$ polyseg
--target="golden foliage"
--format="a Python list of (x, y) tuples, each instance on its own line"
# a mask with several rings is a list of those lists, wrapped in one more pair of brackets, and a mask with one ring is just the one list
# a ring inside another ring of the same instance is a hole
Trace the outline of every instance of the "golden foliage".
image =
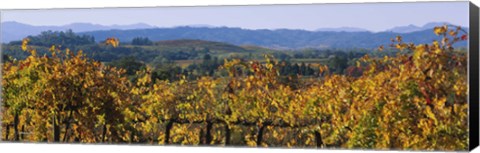
[[(9, 140), (24, 141), (54, 141), (95, 143), (102, 142), (139, 142), (155, 144), (211, 144), (232, 143), (251, 146), (291, 146), (421, 150), (466, 150), (468, 146), (467, 63), (466, 53), (453, 50), (450, 46), (458, 39), (459, 28), (449, 33), (450, 39), (444, 39), (448, 26), (434, 28), (434, 34), (443, 35), (442, 42), (435, 41), (428, 45), (405, 44), (400, 36), (391, 40), (398, 43), (392, 47), (403, 51), (394, 56), (386, 56), (382, 59), (372, 58), (367, 55), (355, 62), (357, 67), (365, 70), (361, 76), (355, 77), (328, 73), (328, 66), (318, 66), (323, 79), (304, 79), (310, 85), (293, 89), (288, 85), (283, 83), (277, 71), (279, 64), (273, 57), (265, 56), (266, 64), (256, 61), (226, 60), (220, 71), (228, 71), (228, 77), (222, 78), (203, 77), (196, 80), (188, 80), (183, 77), (178, 81), (152, 80), (150, 76), (151, 69), (147, 68), (137, 73), (135, 81), (131, 82), (124, 77), (125, 70), (109, 67), (87, 58), (80, 51), (75, 54), (68, 50), (64, 53), (53, 46), (51, 49), (52, 57), (38, 57), (31, 48), (31, 56), (24, 60), (3, 64), (3, 90), (4, 99), (2, 123), (6, 127), (17, 127), (15, 132), (2, 131)], [(23, 132), (32, 133), (22, 138), (18, 137), (18, 127), (24, 127)], [(118, 40), (110, 37), (105, 43), (118, 47)], [(24, 40), (23, 48), (27, 49), (28, 40)]]
[(108, 45), (112, 45), (114, 47), (118, 47), (119, 43), (119, 40), (116, 38), (110, 37), (112, 38), (108, 38), (105, 40), (105, 44)]

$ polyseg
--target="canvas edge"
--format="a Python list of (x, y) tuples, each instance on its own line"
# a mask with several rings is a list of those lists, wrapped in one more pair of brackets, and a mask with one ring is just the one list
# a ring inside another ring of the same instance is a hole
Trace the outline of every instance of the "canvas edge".
[(470, 2), (469, 5), (469, 49), (468, 53), (469, 63), (469, 101), (469, 150), (471, 151), (476, 148), (479, 144), (479, 112), (479, 9), (474, 3)]

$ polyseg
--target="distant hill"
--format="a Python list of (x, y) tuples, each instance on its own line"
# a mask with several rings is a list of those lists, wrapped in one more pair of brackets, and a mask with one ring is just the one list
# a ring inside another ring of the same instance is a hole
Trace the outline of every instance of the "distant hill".
[(320, 28), (314, 31), (324, 31), (339, 32), (369, 32), (369, 30), (361, 28), (349, 27), (342, 27), (338, 28)]
[(250, 52), (250, 50), (237, 46), (225, 43), (219, 42), (208, 41), (200, 40), (185, 39), (182, 39), (178, 40), (167, 40), (155, 42), (154, 45), (158, 47), (159, 48), (169, 48), (173, 49), (184, 48), (188, 48), (207, 49), (213, 51), (218, 51), (239, 52)]
[(117, 29), (121, 30), (134, 29), (141, 29), (156, 28), (153, 26), (142, 23), (133, 24), (129, 25), (112, 25), (108, 26), (96, 24), (86, 23), (74, 23), (66, 25), (60, 26), (37, 26), (20, 23), (16, 22), (9, 21), (1, 23), (2, 31), (2, 42), (8, 42), (16, 40), (20, 40), (30, 35), (35, 35), (39, 34), (43, 31), (49, 31), (47, 30), (56, 31), (65, 31), (69, 29), (75, 32), (82, 32), (91, 31), (106, 30)]
[(432, 29), (436, 26), (439, 26), (447, 24), (447, 25), (451, 25), (450, 23), (446, 22), (431, 22), (419, 27), (421, 26), (416, 26), (411, 24), (406, 26), (400, 26), (396, 27), (386, 30), (387, 31), (399, 33), (407, 33)]
[[(441, 38), (433, 33), (433, 29), (429, 29), (407, 33), (383, 32), (374, 33), (370, 32), (340, 32), (320, 31), (290, 30), (286, 29), (276, 30), (252, 30), (237, 28), (220, 27), (214, 28), (208, 28), (202, 27), (198, 28), (190, 27), (178, 27), (174, 28), (163, 28), (145, 29), (123, 30), (112, 30), (85, 32), (80, 34), (92, 35), (97, 40), (104, 40), (109, 37), (115, 37), (124, 42), (128, 42), (137, 37), (148, 37), (150, 40), (157, 41), (183, 39), (195, 39), (220, 42), (228, 43), (241, 46), (249, 45), (260, 46), (275, 49), (288, 49), (311, 48), (375, 48), (381, 45), (389, 45), (390, 39), (399, 35), (403, 37), (405, 42), (424, 43), (428, 43)], [(466, 42), (461, 42), (456, 46), (466, 46)]]

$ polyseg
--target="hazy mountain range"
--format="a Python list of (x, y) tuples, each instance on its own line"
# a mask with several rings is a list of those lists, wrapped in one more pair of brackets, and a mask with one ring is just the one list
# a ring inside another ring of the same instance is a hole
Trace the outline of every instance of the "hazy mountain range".
[[(373, 48), (390, 42), (390, 38), (393, 38), (398, 35), (403, 36), (405, 41), (417, 43), (429, 43), (433, 40), (439, 40), (438, 36), (434, 35), (432, 30), (434, 26), (439, 26), (445, 24), (441, 22), (432, 22), (420, 27), (414, 25), (400, 26), (385, 30), (384, 32), (371, 32), (365, 29), (351, 27), (329, 28), (320, 28), (314, 31), (285, 29), (268, 30), (266, 29), (255, 30), (227, 27), (217, 27), (209, 25), (195, 25), (181, 26), (169, 28), (161, 28), (141, 23), (129, 25), (117, 25), (107, 26), (95, 24), (83, 23), (77, 23), (61, 26), (35, 26), (14, 22), (2, 22), (2, 42), (9, 42), (15, 40), (19, 40), (30, 35), (36, 35), (43, 31), (49, 30), (56, 31), (63, 31), (70, 29), (77, 33), (91, 35), (98, 41), (104, 40), (109, 37), (115, 37), (124, 42), (128, 42), (137, 37), (147, 37), (154, 41), (181, 39), (197, 39), (222, 42), (238, 45), (253, 45), (279, 49), (314, 48)], [(467, 42), (463, 42), (458, 45), (465, 46)]]
[(314, 30), (317, 31), (323, 31), (338, 32), (369, 32), (369, 30), (361, 28), (349, 27), (342, 27), (338, 28), (321, 28)]
[(1, 24), (2, 38), (2, 42), (9, 42), (15, 40), (19, 40), (24, 38), (30, 35), (37, 35), (44, 31), (52, 30), (53, 31), (65, 31), (70, 29), (75, 32), (84, 32), (89, 31), (106, 30), (117, 29), (121, 30), (136, 29), (140, 29), (155, 28), (155, 27), (147, 24), (141, 23), (134, 24), (128, 25), (115, 25), (107, 26), (98, 24), (84, 23), (74, 23), (66, 25), (60, 26), (38, 26), (8, 21), (10, 22), (2, 22)]
[(406, 26), (399, 26), (389, 29), (385, 30), (388, 31), (399, 33), (408, 33), (412, 32), (425, 30), (432, 29), (436, 26), (447, 24), (447, 25), (451, 25), (450, 23), (446, 22), (431, 22), (421, 26), (422, 27), (416, 26), (411, 24)]

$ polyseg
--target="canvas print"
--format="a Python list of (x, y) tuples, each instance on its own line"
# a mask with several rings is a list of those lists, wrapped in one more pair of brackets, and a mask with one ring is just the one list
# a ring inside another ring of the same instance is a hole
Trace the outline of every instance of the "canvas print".
[(465, 151), (469, 148), (469, 132), (476, 129), (469, 129), (468, 78), (469, 2), (419, 2), (415, 3), (381, 3), (215, 6), (70, 9), (1, 10), (1, 50), (2, 54), (1, 111), (1, 142), (44, 143), (118, 144), (237, 147), (253, 147), (337, 149), (420, 150)]

